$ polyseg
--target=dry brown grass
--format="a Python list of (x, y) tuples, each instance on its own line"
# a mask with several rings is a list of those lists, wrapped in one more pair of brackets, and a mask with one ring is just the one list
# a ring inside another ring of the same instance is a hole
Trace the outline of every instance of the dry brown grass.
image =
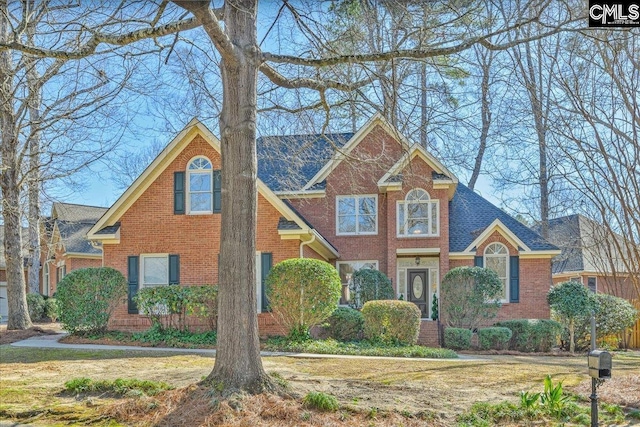
[[(613, 403), (631, 408), (640, 409), (640, 375), (626, 375), (618, 376), (614, 375), (610, 380), (606, 380), (597, 390), (598, 398), (602, 401), (609, 403)], [(582, 395), (590, 395), (591, 391), (591, 380), (586, 380), (573, 389), (573, 391)]]
[(161, 426), (186, 426), (253, 427), (276, 426), (288, 427), (353, 426), (424, 426), (426, 421), (432, 426), (445, 426), (446, 424), (430, 415), (389, 412), (363, 412), (346, 409), (330, 413), (307, 410), (296, 400), (275, 395), (262, 394), (254, 396), (244, 395), (237, 395), (228, 400), (220, 402), (206, 389), (195, 385), (191, 386), (166, 392), (153, 398), (130, 400), (114, 404), (104, 410), (104, 414), (121, 422), (138, 425)]

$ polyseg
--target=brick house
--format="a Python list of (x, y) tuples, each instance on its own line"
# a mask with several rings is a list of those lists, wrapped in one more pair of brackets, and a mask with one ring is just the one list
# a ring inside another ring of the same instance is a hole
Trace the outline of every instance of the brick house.
[[(284, 259), (303, 256), (323, 259), (337, 267), (345, 287), (352, 273), (359, 268), (376, 268), (390, 277), (398, 296), (417, 304), (423, 314), (421, 342), (437, 344), (437, 328), (430, 318), (432, 295), (438, 295), (440, 279), (451, 267), (479, 265), (495, 268), (504, 284), (504, 296), (499, 318), (549, 318), (546, 295), (551, 283), (551, 259), (560, 251), (537, 234), (458, 182), (454, 174), (421, 146), (410, 143), (377, 114), (355, 134), (299, 135), (261, 138), (258, 142), (258, 211), (256, 277), (260, 333), (264, 335), (279, 332), (266, 308), (263, 281), (271, 266)], [(195, 118), (160, 154), (146, 170), (88, 232), (88, 239), (102, 245), (104, 265), (118, 269), (128, 278), (130, 297), (141, 287), (174, 284), (197, 285), (217, 282), (220, 224), (220, 147), (218, 139)], [(130, 299), (118, 309), (110, 326), (116, 329), (137, 329), (149, 325)]]
[(613, 238), (606, 227), (582, 215), (576, 214), (552, 219), (549, 223), (549, 240), (561, 248), (561, 254), (554, 258), (552, 264), (552, 275), (554, 284), (571, 280), (579, 282), (594, 292), (611, 294), (632, 301), (640, 297), (637, 293), (633, 284), (633, 278), (625, 264), (618, 254), (616, 243), (619, 248), (625, 248), (624, 238), (618, 235)]
[(41, 294), (46, 295), (54, 295), (57, 285), (67, 273), (80, 268), (93, 267), (100, 267), (102, 263), (102, 253), (99, 245), (92, 245), (86, 236), (90, 229), (107, 210), (107, 208), (65, 203), (54, 202), (52, 207), (51, 216), (44, 221), (44, 233), (42, 253), (42, 277)]

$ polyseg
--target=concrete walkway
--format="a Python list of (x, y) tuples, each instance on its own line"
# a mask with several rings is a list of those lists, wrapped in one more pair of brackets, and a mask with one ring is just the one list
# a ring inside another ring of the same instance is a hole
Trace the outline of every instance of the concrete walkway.
[[(136, 351), (158, 352), (182, 354), (198, 354), (202, 355), (215, 356), (217, 350), (213, 349), (192, 349), (176, 348), (154, 347), (130, 346), (103, 345), (99, 344), (67, 344), (58, 342), (62, 338), (68, 334), (62, 334), (38, 336), (10, 344), (14, 347), (49, 349), (60, 349), (83, 350)], [(491, 356), (461, 355), (456, 359), (409, 358), (401, 357), (347, 355), (320, 354), (279, 352), (261, 351), (261, 356), (268, 357), (320, 358), (363, 359), (396, 360), (411, 361), (445, 361), (458, 362), (481, 361), (491, 360)]]

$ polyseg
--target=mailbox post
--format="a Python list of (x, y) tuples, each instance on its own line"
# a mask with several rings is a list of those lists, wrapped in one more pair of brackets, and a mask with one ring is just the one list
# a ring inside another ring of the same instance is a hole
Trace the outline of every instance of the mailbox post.
[(608, 351), (596, 350), (595, 339), (596, 334), (595, 327), (595, 318), (592, 314), (591, 325), (591, 350), (588, 355), (588, 364), (589, 374), (592, 378), (592, 393), (590, 397), (591, 401), (591, 427), (598, 427), (598, 409), (597, 386), (606, 379), (611, 379), (612, 361), (612, 356)]

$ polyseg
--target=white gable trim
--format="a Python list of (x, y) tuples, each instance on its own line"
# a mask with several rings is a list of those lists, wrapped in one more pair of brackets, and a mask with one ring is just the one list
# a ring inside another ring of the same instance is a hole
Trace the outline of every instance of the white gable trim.
[(376, 113), (365, 125), (361, 127), (341, 149), (337, 150), (332, 159), (327, 162), (303, 188), (303, 190), (307, 190), (325, 179), (353, 150), (377, 125), (381, 126), (385, 131), (401, 144), (404, 150), (409, 150), (411, 145), (407, 139), (402, 135), (391, 125), (387, 121), (380, 113)]
[[(167, 146), (123, 194), (107, 211), (90, 230), (86, 236), (91, 241), (111, 240), (116, 236), (95, 234), (104, 227), (114, 225), (122, 216), (149, 187), (168, 166), (172, 163), (198, 133), (220, 154), (220, 143), (216, 136), (203, 124), (198, 120), (194, 118)], [(284, 217), (289, 221), (293, 221), (300, 227), (299, 234), (311, 235), (315, 232), (291, 209), (258, 178), (257, 183), (258, 192)], [(335, 251), (327, 243), (327, 248), (331, 253)], [(319, 240), (324, 243), (324, 239)]]
[(497, 231), (510, 243), (517, 249), (520, 247), (527, 252), (531, 252), (531, 249), (498, 219), (495, 219), (466, 249), (462, 252), (471, 252), (475, 248), (486, 240), (493, 232)]
[(402, 156), (385, 174), (378, 182), (377, 184), (380, 188), (385, 187), (396, 187), (402, 184), (393, 182), (391, 183), (387, 182), (388, 179), (402, 172), (416, 156), (420, 158), (438, 173), (447, 175), (450, 179), (434, 181), (434, 186), (437, 182), (441, 186), (457, 185), (458, 179), (454, 174), (432, 155), (428, 152), (420, 144), (413, 144), (410, 149), (409, 152)]

